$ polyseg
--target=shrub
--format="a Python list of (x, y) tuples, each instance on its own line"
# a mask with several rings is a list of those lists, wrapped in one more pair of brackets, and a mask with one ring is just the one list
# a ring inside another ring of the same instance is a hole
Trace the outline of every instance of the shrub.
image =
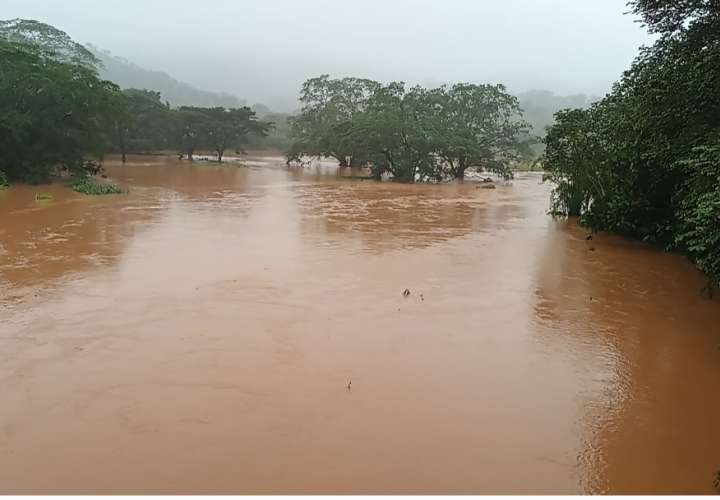
[(88, 177), (84, 177), (75, 182), (71, 187), (75, 191), (83, 194), (90, 195), (122, 194), (123, 190), (116, 185), (109, 183), (100, 183)]
[(720, 145), (695, 147), (690, 157), (676, 163), (686, 176), (686, 180), (677, 194), (677, 227), (675, 243), (679, 250), (691, 257), (702, 271), (706, 273), (711, 283), (716, 286), (720, 284)]

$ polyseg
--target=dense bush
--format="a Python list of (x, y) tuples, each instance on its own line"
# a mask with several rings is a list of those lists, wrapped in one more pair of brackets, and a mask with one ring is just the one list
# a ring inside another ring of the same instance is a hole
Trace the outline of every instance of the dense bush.
[(556, 187), (553, 194), (552, 209), (555, 213), (580, 216), (580, 222), (593, 229), (619, 233), (681, 251), (693, 259), (715, 285), (720, 284), (720, 39), (720, 7), (709, 1), (675, 2), (671, 0), (637, 0), (630, 5), (660, 37), (652, 47), (644, 48), (632, 66), (604, 99), (587, 109), (566, 110), (556, 114), (556, 124), (548, 130), (543, 163)]
[(111, 183), (100, 183), (88, 177), (83, 177), (72, 184), (72, 189), (75, 191), (83, 194), (92, 195), (118, 194), (122, 194), (123, 192), (121, 188)]
[(99, 155), (109, 146), (110, 118), (119, 89), (114, 84), (99, 80), (94, 71), (83, 65), (58, 61), (32, 46), (0, 40), (0, 151), (0, 170), (4, 171), (8, 179), (30, 182), (43, 182), (57, 169), (80, 172), (86, 158)]

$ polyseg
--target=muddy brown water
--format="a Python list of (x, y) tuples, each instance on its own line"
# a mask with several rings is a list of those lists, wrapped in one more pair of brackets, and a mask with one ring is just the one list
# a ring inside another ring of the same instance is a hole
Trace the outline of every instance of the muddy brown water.
[[(342, 179), (325, 170), (289, 171), (278, 158), (248, 159), (243, 167), (181, 162), (168, 158), (134, 158), (128, 165), (108, 164), (109, 177), (130, 190), (128, 195), (88, 198), (61, 186), (17, 186), (0, 193), (0, 491), (4, 493), (565, 493), (712, 492), (712, 478), (720, 466), (720, 303), (699, 297), (703, 279), (684, 258), (619, 238), (599, 236), (588, 242), (581, 227), (545, 216), (550, 188), (530, 173), (490, 191), (473, 185), (416, 186)], [(49, 202), (35, 202), (37, 192), (52, 194)]]

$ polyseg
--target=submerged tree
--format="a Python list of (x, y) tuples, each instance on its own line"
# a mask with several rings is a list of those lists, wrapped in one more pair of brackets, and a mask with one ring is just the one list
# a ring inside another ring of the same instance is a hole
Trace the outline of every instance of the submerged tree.
[(170, 145), (170, 139), (168, 131), (170, 123), (170, 110), (167, 104), (162, 102), (160, 92), (136, 89), (124, 89), (122, 93), (122, 99), (119, 107), (116, 111), (115, 130), (116, 146), (122, 156), (122, 161), (126, 162), (126, 153), (132, 151), (139, 151), (165, 149)]
[(477, 167), (509, 177), (512, 171), (511, 166), (527, 149), (529, 126), (522, 118), (522, 112), (516, 98), (507, 93), (503, 85), (479, 85), (463, 83), (449, 87), (445, 86), (431, 90), (428, 94), (430, 115), (427, 119), (428, 124), (427, 131), (432, 134), (431, 141), (435, 144), (437, 153), (446, 163), (450, 176), (459, 179), (463, 179), (468, 168)]
[(173, 116), (173, 125), (175, 132), (175, 141), (179, 148), (182, 154), (186, 156), (188, 160), (192, 160), (196, 150), (202, 147), (202, 143), (208, 123), (208, 118), (205, 112), (205, 108), (183, 106), (174, 111)]
[(215, 107), (205, 110), (204, 132), (207, 143), (217, 154), (218, 163), (222, 161), (225, 150), (232, 147), (237, 151), (241, 151), (250, 134), (265, 136), (272, 124), (258, 121), (254, 112), (248, 107), (229, 109)]
[(529, 126), (523, 119), (517, 99), (508, 94), (503, 86), (463, 84), (428, 90), (418, 86), (407, 90), (401, 81), (383, 85), (370, 80), (353, 78), (334, 79), (324, 76), (306, 81), (300, 98), (304, 105), (300, 115), (292, 119), (291, 134), (295, 141), (288, 155), (289, 160), (305, 155), (335, 157), (340, 166), (348, 166), (347, 158), (351, 158), (350, 164), (357, 166), (368, 165), (377, 179), (387, 172), (398, 181), (463, 179), (467, 170), (471, 168), (495, 172), (507, 177), (511, 175), (512, 165), (525, 154), (529, 154)]
[(304, 156), (322, 156), (336, 158), (341, 166), (349, 166), (346, 159), (350, 157), (353, 165), (359, 165), (363, 163), (360, 152), (354, 150), (343, 135), (338, 132), (338, 128), (349, 122), (366, 108), (368, 102), (380, 85), (372, 80), (355, 78), (331, 79), (328, 74), (307, 80), (303, 85), (300, 97), (302, 108), (299, 115), (289, 118), (293, 141), (288, 159), (295, 159)]
[(423, 89), (416, 87), (407, 92), (403, 82), (394, 82), (378, 88), (368, 101), (366, 109), (342, 127), (342, 134), (346, 143), (361, 151), (363, 155), (368, 161), (375, 178), (380, 178), (385, 172), (390, 173), (395, 180), (413, 183), (416, 179), (433, 177), (433, 167), (434, 161), (430, 136), (426, 129), (424, 106), (426, 102)]

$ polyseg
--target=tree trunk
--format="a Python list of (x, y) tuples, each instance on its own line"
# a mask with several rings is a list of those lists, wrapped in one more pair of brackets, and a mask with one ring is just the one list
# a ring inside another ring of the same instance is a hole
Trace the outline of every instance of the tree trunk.
[(467, 167), (465, 159), (461, 158), (458, 162), (458, 166), (455, 172), (455, 178), (461, 182), (464, 182), (465, 172)]
[(126, 150), (125, 131), (122, 126), (119, 124), (115, 127), (117, 128), (117, 132), (121, 153), (122, 163), (126, 163)]

